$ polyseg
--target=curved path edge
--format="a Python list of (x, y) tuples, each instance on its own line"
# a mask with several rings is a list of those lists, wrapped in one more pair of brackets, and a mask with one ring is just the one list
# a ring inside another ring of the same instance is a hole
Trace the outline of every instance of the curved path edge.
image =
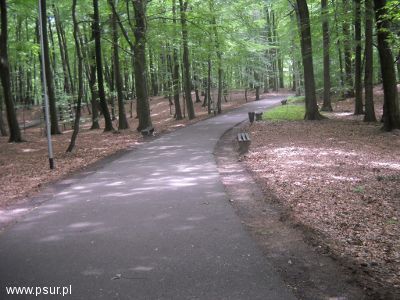
[(374, 295), (369, 296), (363, 287), (359, 286), (352, 269), (342, 265), (332, 258), (318, 242), (313, 233), (291, 222), (288, 213), (281, 205), (272, 191), (263, 191), (254, 175), (247, 168), (239, 155), (237, 143), (235, 139), (238, 133), (243, 131), (243, 124), (239, 124), (225, 133), (216, 145), (214, 152), (219, 172), (226, 191), (230, 198), (236, 213), (241, 219), (246, 229), (253, 238), (268, 260), (300, 299), (376, 299)]

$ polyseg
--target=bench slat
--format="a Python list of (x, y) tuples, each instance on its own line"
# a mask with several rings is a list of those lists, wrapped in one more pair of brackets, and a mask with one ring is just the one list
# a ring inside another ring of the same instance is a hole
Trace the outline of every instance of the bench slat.
[(239, 142), (246, 142), (251, 140), (249, 134), (247, 133), (239, 133), (237, 138)]

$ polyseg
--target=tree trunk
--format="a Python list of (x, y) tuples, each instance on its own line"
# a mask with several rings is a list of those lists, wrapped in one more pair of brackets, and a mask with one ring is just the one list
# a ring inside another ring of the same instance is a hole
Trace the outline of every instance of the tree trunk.
[(148, 99), (147, 82), (146, 50), (146, 33), (147, 29), (146, 24), (146, 10), (147, 0), (136, 0), (134, 3), (134, 8), (136, 27), (135, 34), (134, 57), (135, 80), (137, 100), (137, 109), (139, 121), (139, 125), (137, 129), (139, 131), (149, 128), (152, 128), (152, 123), (150, 113), (150, 108)]
[(355, 41), (356, 45), (355, 50), (355, 108), (354, 115), (364, 114), (363, 108), (362, 89), (362, 58), (361, 35), (361, 0), (354, 0), (355, 7), (354, 8), (355, 19), (354, 23), (355, 33)]
[(222, 103), (223, 83), (223, 79), (222, 58), (222, 54), (220, 50), (220, 44), (215, 15), (214, 14), (214, 0), (210, 0), (209, 3), (210, 12), (212, 13), (212, 19), (211, 21), (214, 33), (215, 41), (215, 47), (217, 59), (218, 71), (218, 86), (217, 107), (217, 112), (218, 114), (222, 113)]
[[(343, 45), (344, 47), (345, 66), (345, 70), (346, 90), (347, 88), (346, 96), (348, 97), (352, 97), (354, 96), (354, 92), (352, 74), (352, 62), (351, 55), (352, 57), (350, 42), (350, 30), (349, 25), (347, 21), (344, 21), (342, 27), (344, 39)], [(345, 0), (343, 0), (343, 5), (344, 15), (349, 15), (349, 3), (351, 3), (351, 1)]]
[(256, 101), (260, 100), (260, 80), (259, 76), (260, 77), (258, 72), (256, 72), (254, 73), (254, 77), (256, 84), (255, 89), (256, 93), (256, 97), (255, 99)]
[(396, 74), (393, 59), (393, 55), (388, 41), (390, 29), (390, 25), (385, 16), (387, 12), (385, 7), (386, 3), (386, 0), (374, 0), (375, 6), (375, 15), (377, 23), (378, 50), (380, 59), (382, 79), (383, 81), (384, 96), (383, 119), (384, 124), (383, 129), (387, 131), (390, 131), (394, 129), (400, 129), (400, 118), (397, 87), (396, 80)]
[(95, 42), (96, 62), (97, 76), (98, 86), (98, 90), (100, 101), (100, 105), (105, 121), (105, 127), (104, 131), (113, 131), (114, 129), (112, 123), (111, 117), (109, 111), (105, 96), (104, 86), (103, 69), (102, 65), (101, 44), (101, 38), (99, 21), (99, 17), (98, 0), (93, 0), (94, 13), (93, 18), (94, 34)]
[(70, 143), (68, 147), (67, 152), (72, 152), (73, 148), (74, 148), (79, 131), (80, 124), (81, 110), (81, 106), (83, 94), (83, 59), (79, 37), (80, 36), (78, 23), (76, 19), (76, 4), (77, 0), (73, 0), (72, 8), (73, 30), (73, 34), (75, 42), (75, 45), (78, 63), (78, 96), (75, 114), (74, 128)]
[(3, 93), (6, 109), (7, 114), (7, 118), (10, 134), (9, 138), (9, 142), (22, 142), (20, 130), (17, 118), (14, 105), (11, 94), (11, 85), (7, 46), (8, 38), (8, 32), (7, 27), (8, 25), (6, 0), (0, 0), (0, 14), (1, 20), (0, 43), (0, 73), (1, 81), (3, 89)]
[(153, 59), (153, 52), (151, 48), (149, 46), (149, 61), (150, 73), (150, 77), (152, 89), (152, 94), (153, 96), (157, 96), (159, 92), (157, 91), (159, 90), (157, 80), (157, 74), (154, 66)]
[[(338, 51), (339, 68), (340, 74), (340, 81), (341, 93), (341, 97), (343, 98), (345, 97), (344, 92), (344, 86), (345, 82), (343, 68), (342, 48), (342, 44), (339, 38), (338, 38), (336, 43)], [(336, 0), (335, 7), (334, 21), (335, 25), (335, 29), (337, 37), (339, 37), (338, 18), (337, 19), (338, 9), (338, 0)]]
[(46, 75), (47, 87), (49, 103), (50, 112), (51, 130), (51, 134), (61, 134), (58, 123), (56, 103), (55, 97), (54, 84), (53, 74), (51, 68), (50, 61), (48, 40), (47, 27), (47, 19), (46, 0), (40, 0), (43, 19), (42, 17), (43, 28), (41, 28), (41, 33), (43, 36), (43, 41), (44, 45), (43, 46), (45, 70)]
[(109, 64), (106, 60), (106, 64), (104, 70), (104, 74), (105, 80), (109, 88), (109, 99), (111, 111), (111, 120), (114, 121), (116, 120), (115, 111), (115, 99), (114, 95), (115, 89), (114, 70), (113, 56), (111, 59), (111, 63)]
[(63, 31), (62, 26), (62, 22), (61, 24), (59, 13), (57, 8), (53, 5), (54, 14), (56, 29), (58, 40), (61, 59), (64, 78), (64, 92), (70, 95), (70, 93), (71, 95), (73, 90), (72, 85), (73, 84), (70, 80), (69, 70), (67, 66), (69, 63), (66, 58), (66, 54), (67, 48), (66, 46), (63, 42), (62, 31)]
[(211, 75), (212, 67), (210, 54), (209, 53), (208, 62), (207, 80), (207, 86), (206, 95), (208, 110), (208, 114), (211, 114), (211, 100), (212, 102), (211, 95)]
[(398, 82), (400, 82), (400, 50), (399, 50), (397, 58), (397, 64), (396, 62), (397, 67), (398, 77)]
[(54, 74), (53, 78), (54, 80), (55, 87), (55, 91), (57, 91), (59, 86), (58, 84), (57, 67), (57, 61), (55, 51), (55, 45), (53, 32), (52, 27), (52, 22), (50, 22), (50, 17), (47, 19), (49, 20), (48, 25), (48, 31), (50, 39), (51, 51), (50, 56), (50, 60)]
[(191, 85), (190, 64), (189, 54), (188, 41), (187, 16), (188, 1), (179, 0), (180, 5), (181, 19), (182, 33), (183, 51), (184, 83), (184, 88), (186, 101), (186, 105), (188, 113), (189, 120), (194, 119), (195, 115), (194, 107), (191, 95), (191, 91), (192, 83)]
[[(6, 137), (4, 136), (8, 136), (8, 135), (4, 121), (3, 114), (3, 101), (2, 97), (0, 97), (0, 135)], [(3, 96), (1, 94), (0, 92), (0, 96)]]
[(306, 0), (297, 0), (297, 13), (299, 20), (299, 30), (301, 33), (301, 50), (303, 63), (304, 73), (305, 99), (305, 105), (306, 111), (304, 119), (307, 120), (318, 120), (323, 118), (318, 111), (318, 107), (316, 98), (315, 87), (314, 71), (313, 66), (312, 45), (310, 25), (309, 12)]
[(279, 41), (278, 37), (276, 19), (275, 13), (276, 12), (272, 11), (272, 22), (273, 34), (275, 49), (275, 64), (276, 76), (275, 74), (276, 82), (276, 90), (277, 92), (279, 88), (284, 88), (284, 80), (283, 63), (281, 55), (281, 53), (279, 45)]
[(324, 77), (323, 75), (324, 81), (324, 85), (323, 102), (322, 111), (332, 111), (330, 92), (331, 87), (330, 68), (330, 38), (328, 14), (327, 0), (321, 0), (322, 25), (323, 37), (323, 53)]
[[(174, 101), (175, 111), (175, 116), (176, 120), (183, 120), (182, 113), (180, 102), (180, 84), (179, 80), (180, 76), (179, 72), (178, 51), (177, 47), (174, 43), (173, 46), (173, 60), (172, 58), (173, 64), (172, 76), (173, 88)], [(176, 19), (176, 2), (177, 1), (173, 0), (173, 4), (172, 8), (173, 12), (173, 22), (175, 26), (177, 22)], [(177, 35), (176, 30), (174, 33), (176, 38)]]
[(376, 118), (374, 106), (373, 93), (373, 7), (372, 0), (365, 0), (365, 75), (364, 79), (365, 93), (365, 111), (364, 122), (377, 122)]
[(197, 75), (194, 75), (195, 87), (195, 99), (196, 97), (195, 103), (201, 103), (201, 101), (199, 91), (199, 79)]
[[(95, 47), (91, 46), (90, 46), (88, 53), (90, 65), (88, 68), (89, 82), (89, 86), (91, 94), (92, 117), (92, 124), (90, 129), (93, 130), (100, 129), (99, 120), (98, 102), (97, 100), (98, 96), (98, 92), (96, 89), (96, 63), (95, 65), (96, 58)], [(92, 23), (91, 26), (92, 27), (91, 34), (91, 42), (95, 41), (94, 40), (95, 34), (94, 27), (94, 23)]]
[[(126, 117), (125, 108), (124, 98), (122, 90), (123, 89), (122, 82), (120, 66), (119, 57), (119, 42), (118, 29), (117, 22), (116, 11), (113, 11), (112, 18), (112, 23), (113, 45), (113, 58), (114, 72), (115, 87), (117, 92), (118, 106), (119, 118), (118, 129), (121, 130), (128, 129), (129, 125)], [(116, 0), (109, 0), (114, 1)]]

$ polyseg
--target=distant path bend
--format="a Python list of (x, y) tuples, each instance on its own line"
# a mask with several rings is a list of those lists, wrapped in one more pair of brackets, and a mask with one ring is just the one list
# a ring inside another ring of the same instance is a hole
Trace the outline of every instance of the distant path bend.
[(59, 190), (53, 198), (23, 217), (21, 221), (5, 230), (0, 236), (0, 299), (15, 299), (5, 294), (5, 286), (72, 286), (72, 296), (63, 299), (208, 299), (253, 300), (296, 299), (271, 266), (245, 230), (230, 204), (219, 176), (213, 154), (214, 147), (224, 132), (246, 119), (248, 111), (264, 110), (278, 103), (283, 99), (277, 96), (248, 104), (229, 113), (202, 121), (147, 143), (107, 164), (91, 175), (73, 179), (73, 184)]

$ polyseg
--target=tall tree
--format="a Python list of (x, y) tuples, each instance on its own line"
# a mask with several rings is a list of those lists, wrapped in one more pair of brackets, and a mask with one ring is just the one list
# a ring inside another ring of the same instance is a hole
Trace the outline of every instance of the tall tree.
[(77, 136), (78, 136), (80, 124), (81, 110), (81, 106), (83, 94), (83, 57), (80, 42), (80, 32), (78, 22), (76, 18), (76, 4), (77, 0), (73, 0), (72, 9), (73, 30), (73, 34), (75, 43), (76, 52), (78, 63), (78, 93), (76, 109), (75, 113), (74, 128), (70, 143), (67, 149), (67, 152), (71, 152), (75, 146)]
[(85, 36), (85, 44), (88, 45), (86, 51), (83, 51), (84, 57), (87, 63), (85, 65), (87, 81), (88, 81), (91, 97), (91, 103), (92, 111), (91, 109), (92, 124), (90, 130), (100, 129), (99, 120), (98, 102), (97, 100), (98, 96), (98, 92), (96, 88), (96, 57), (95, 48), (93, 45), (94, 37), (95, 35), (94, 24), (92, 21), (91, 28), (91, 36), (90, 40)]
[[(343, 37), (344, 41), (343, 40), (344, 52), (345, 74), (345, 79), (347, 91), (346, 94), (347, 97), (351, 97), (354, 96), (353, 80), (352, 71), (352, 55), (351, 50), (350, 33), (350, 29), (349, 22), (345, 19), (342, 26)], [(346, 16), (350, 14), (350, 10), (349, 6), (351, 5), (351, 1), (343, 0), (343, 15)]]
[[(113, 10), (112, 19), (111, 19), (113, 42), (113, 55), (114, 77), (116, 92), (117, 90), (118, 110), (119, 114), (118, 125), (119, 130), (129, 129), (129, 125), (126, 118), (125, 105), (124, 98), (122, 90), (123, 86), (120, 67), (119, 48), (119, 38), (117, 20), (116, 12), (117, 11)], [(108, 0), (111, 1), (116, 1), (114, 0)]]
[(105, 96), (104, 83), (102, 62), (101, 37), (99, 19), (99, 13), (98, 0), (93, 0), (93, 6), (94, 10), (93, 19), (94, 37), (95, 41), (96, 66), (97, 74), (98, 90), (100, 101), (100, 105), (105, 121), (105, 127), (104, 131), (113, 131), (114, 129), (112, 123), (111, 117), (109, 111)]
[(150, 108), (148, 99), (147, 80), (146, 48), (146, 31), (147, 33), (146, 14), (147, 0), (134, 0), (133, 3), (136, 28), (134, 32), (135, 37), (134, 52), (134, 62), (135, 78), (137, 101), (139, 124), (137, 130), (140, 131), (145, 129), (152, 128), (152, 123), (150, 113)]
[(365, 94), (365, 111), (364, 122), (377, 122), (376, 118), (374, 106), (373, 93), (373, 4), (372, 0), (365, 0), (365, 74), (364, 78)]
[[(341, 91), (340, 95), (343, 99), (345, 95), (344, 93), (345, 77), (343, 69), (342, 45), (342, 43), (341, 38), (337, 38), (337, 44), (336, 42), (338, 53), (339, 68), (340, 78), (340, 85)], [(340, 36), (338, 23), (339, 0), (335, 0), (337, 1), (333, 1), (335, 8), (334, 18), (335, 30), (336, 36), (338, 37)]]
[(217, 59), (218, 73), (218, 85), (217, 106), (217, 110), (218, 114), (222, 113), (222, 103), (223, 83), (223, 79), (222, 58), (222, 52), (220, 48), (220, 40), (218, 32), (216, 19), (214, 5), (214, 0), (209, 0), (209, 8), (212, 15), (211, 20), (211, 24), (213, 29), (215, 42), (215, 47)]
[(43, 37), (43, 43), (44, 61), (44, 65), (46, 76), (48, 97), (49, 101), (50, 114), (51, 128), (51, 134), (61, 134), (58, 123), (56, 102), (55, 95), (55, 91), (53, 73), (51, 68), (48, 39), (47, 28), (47, 15), (46, 0), (40, 0), (41, 4), (42, 22), (41, 34)]
[(301, 34), (301, 49), (304, 73), (305, 102), (306, 113), (304, 119), (307, 120), (318, 120), (323, 118), (319, 112), (316, 97), (314, 72), (311, 34), (309, 12), (306, 0), (297, 0), (297, 14), (299, 21), (299, 30)]
[(374, 0), (375, 8), (375, 14), (377, 27), (378, 49), (380, 60), (382, 79), (383, 83), (384, 95), (383, 120), (384, 123), (383, 130), (390, 131), (394, 129), (400, 129), (400, 117), (396, 79), (396, 75), (393, 56), (388, 40), (390, 29), (389, 21), (385, 17), (387, 11), (385, 7), (386, 3), (386, 0)]
[(180, 5), (181, 19), (182, 33), (183, 53), (184, 83), (183, 81), (184, 87), (185, 97), (189, 120), (194, 119), (195, 115), (194, 107), (191, 94), (191, 86), (192, 88), (191, 80), (189, 51), (188, 40), (187, 16), (188, 2), (189, 1), (179, 0)]
[(322, 111), (332, 111), (330, 92), (331, 88), (330, 67), (330, 41), (329, 22), (328, 13), (327, 0), (321, 0), (322, 25), (323, 37), (323, 55), (324, 77), (323, 75), (324, 81), (324, 85), (323, 102)]
[(8, 43), (8, 28), (7, 9), (6, 0), (0, 0), (0, 15), (1, 19), (0, 44), (0, 74), (3, 90), (3, 95), (7, 114), (7, 118), (10, 134), (9, 138), (9, 142), (21, 142), (22, 140), (19, 126), (15, 111), (15, 109), (11, 94), (11, 89), (10, 72), (8, 58), (8, 51), (7, 47)]
[(59, 46), (63, 72), (64, 78), (64, 90), (67, 94), (71, 94), (74, 89), (73, 87), (73, 83), (70, 65), (68, 50), (65, 32), (60, 16), (59, 9), (53, 4), (54, 17), (56, 28)]
[(127, 4), (128, 23), (135, 36), (135, 41), (133, 42), (130, 38), (117, 13), (113, 1), (109, 2), (112, 9), (118, 21), (118, 23), (125, 39), (128, 43), (133, 54), (132, 58), (134, 67), (134, 77), (137, 102), (136, 109), (139, 122), (137, 129), (139, 131), (152, 128), (152, 124), (148, 97), (147, 82), (146, 44), (147, 23), (146, 16), (147, 0), (136, 0), (132, 2), (134, 10), (134, 15), (135, 25), (131, 21), (129, 11), (129, 1)]
[(355, 85), (355, 108), (354, 115), (364, 114), (363, 108), (362, 89), (362, 61), (361, 30), (361, 0), (354, 0), (354, 11), (355, 19), (354, 17), (355, 39), (355, 81), (354, 79)]
[[(180, 78), (179, 70), (178, 51), (176, 43), (173, 44), (172, 67), (172, 75), (173, 93), (174, 97), (175, 115), (176, 120), (182, 120), (182, 112), (180, 102), (180, 93), (179, 76)], [(176, 26), (177, 21), (176, 18), (176, 0), (173, 0), (172, 5), (173, 16), (174, 30), (174, 36), (177, 37)]]

